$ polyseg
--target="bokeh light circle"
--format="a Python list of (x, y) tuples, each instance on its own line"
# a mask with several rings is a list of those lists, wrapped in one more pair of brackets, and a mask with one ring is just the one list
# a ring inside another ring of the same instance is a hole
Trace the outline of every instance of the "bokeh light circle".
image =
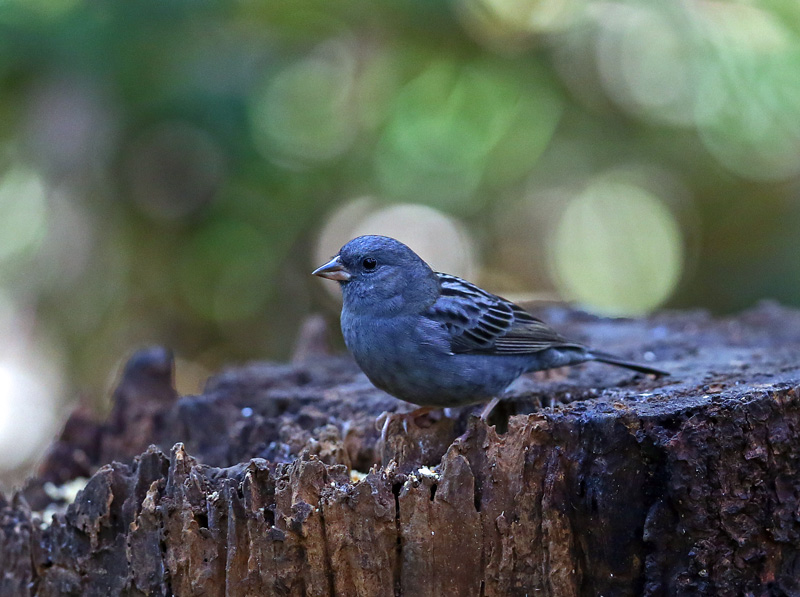
[(509, 29), (525, 30), (534, 33), (544, 33), (562, 30), (575, 23), (587, 4), (587, 0), (480, 0), (488, 12)]
[(694, 114), (702, 142), (721, 164), (742, 177), (760, 181), (775, 181), (784, 180), (800, 174), (800, 33), (787, 24), (800, 16), (796, 2), (792, 10), (797, 13), (785, 23), (770, 11), (751, 3), (712, 3), (698, 6), (696, 13), (698, 27), (706, 44), (697, 65), (698, 77), (697, 101)]
[(376, 176), (385, 195), (398, 200), (424, 202), (439, 208), (463, 213), (477, 209), (486, 201), (488, 195), (477, 191), (486, 177), (491, 184), (504, 184), (530, 169), (550, 140), (561, 115), (561, 101), (545, 83), (524, 84), (510, 73), (491, 63), (460, 64), (454, 61), (440, 60), (429, 64), (425, 70), (402, 89), (393, 105), (384, 133), (377, 146), (375, 157)]
[(189, 123), (172, 121), (161, 123), (144, 131), (127, 149), (124, 170), (127, 185), (134, 201), (145, 213), (157, 219), (172, 220), (188, 216), (212, 201), (223, 184), (225, 176), (225, 157), (222, 149), (213, 137), (206, 131)]
[(740, 76), (734, 79), (726, 75), (723, 68), (708, 72), (700, 89), (697, 114), (700, 136), (708, 150), (728, 169), (746, 178), (757, 180), (784, 180), (800, 174), (800, 49), (794, 53), (759, 61), (744, 68), (739, 68)]
[[(472, 279), (477, 270), (477, 259), (474, 241), (458, 220), (431, 207), (418, 204), (397, 204), (381, 208), (377, 202), (368, 198), (360, 198), (347, 203), (334, 213), (320, 234), (315, 253), (315, 264), (319, 265), (337, 253), (343, 244), (355, 237), (368, 234), (383, 235), (398, 239), (409, 246), (436, 270)], [(325, 288), (332, 293), (339, 294), (335, 285), (326, 282)]]
[(679, 281), (683, 266), (684, 250), (682, 235), (675, 217), (661, 199), (650, 191), (623, 179), (607, 176), (595, 179), (580, 193), (569, 200), (563, 211), (550, 244), (549, 264), (552, 276), (560, 292), (565, 298), (576, 301), (597, 312), (613, 315), (635, 315), (650, 312), (669, 298)]
[(416, 204), (399, 204), (375, 211), (363, 220), (353, 231), (353, 237), (365, 234), (380, 234), (398, 239), (412, 247), (416, 253), (437, 270), (468, 278), (473, 277), (476, 269), (476, 257), (473, 241), (456, 219), (428, 206)]
[(562, 32), (578, 23), (583, 17), (588, 0), (459, 0), (455, 5), (457, 13), (467, 30), (479, 41), (496, 51), (507, 53), (517, 52), (529, 46), (541, 35)]
[(40, 454), (56, 429), (56, 407), (64, 388), (58, 347), (51, 338), (42, 336), (31, 329), (31, 318), (0, 286), (0, 336), (5, 339), (0, 348), (0, 472), (11, 470), (28, 462)]
[(593, 13), (599, 28), (597, 36), (596, 57), (599, 73), (608, 96), (628, 111), (645, 119), (676, 125), (690, 126), (694, 124), (693, 107), (695, 102), (692, 58), (694, 49), (693, 41), (687, 30), (679, 27), (670, 16), (670, 11), (641, 5), (616, 3), (604, 3), (594, 7)]
[(34, 171), (22, 166), (15, 166), (0, 176), (0, 263), (16, 257), (25, 252), (38, 248), (45, 237), (47, 226), (47, 189), (41, 177)]
[(0, 470), (13, 468), (20, 465), (32, 457), (49, 438), (54, 426), (53, 406), (56, 397), (50, 393), (52, 389), (38, 379), (35, 373), (10, 363), (0, 363)]
[(181, 261), (179, 285), (183, 299), (197, 315), (206, 319), (220, 322), (240, 320), (254, 315), (263, 305), (275, 289), (273, 280), (277, 263), (269, 238), (262, 231), (248, 223), (232, 220), (220, 220), (199, 231), (191, 241), (178, 253)]
[(250, 108), (250, 117), (255, 141), (264, 156), (276, 162), (302, 163), (326, 161), (338, 156), (349, 147), (356, 135), (358, 126), (357, 112), (353, 104), (356, 63), (350, 44), (343, 40), (332, 40), (310, 55), (289, 65), (275, 75), (253, 96)]

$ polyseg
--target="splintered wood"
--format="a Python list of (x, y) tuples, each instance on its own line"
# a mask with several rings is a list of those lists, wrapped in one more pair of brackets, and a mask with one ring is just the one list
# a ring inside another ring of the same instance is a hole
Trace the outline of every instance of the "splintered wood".
[[(663, 314), (647, 320), (610, 321), (557, 309), (543, 315), (566, 333), (631, 358), (646, 358), (674, 374), (658, 380), (594, 364), (576, 367), (561, 379), (531, 379), (517, 386), (484, 424), (467, 409), (417, 418), (402, 415), (414, 408), (373, 389), (349, 359), (305, 350), (294, 364), (257, 364), (224, 372), (210, 381), (203, 396), (178, 397), (172, 389), (170, 354), (157, 348), (137, 354), (129, 363), (117, 389), (110, 420), (98, 423), (83, 411), (75, 412), (34, 479), (11, 498), (0, 498), (0, 596), (55, 595), (495, 596), (800, 594), (800, 313), (767, 303), (733, 318), (716, 320), (698, 312)], [(53, 488), (82, 475), (92, 475), (73, 503), (63, 503)]]

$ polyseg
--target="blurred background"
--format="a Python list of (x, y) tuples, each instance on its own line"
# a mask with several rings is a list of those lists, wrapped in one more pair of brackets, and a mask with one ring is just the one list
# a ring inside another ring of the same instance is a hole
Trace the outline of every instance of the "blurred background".
[(727, 314), (767, 297), (800, 306), (800, 4), (795, 0), (619, 0), (268, 0), (0, 0), (0, 481), (18, 478), (29, 469), (76, 402), (104, 412), (119, 361), (144, 344), (161, 343), (176, 350), (179, 391), (198, 392), (210, 371), (250, 359), (287, 359), (301, 322), (311, 312), (337, 313), (336, 286), (308, 274), (357, 233), (378, 232), (400, 237), (438, 269), (468, 277), (508, 297), (570, 300), (593, 313), (634, 317), (661, 308), (701, 307)]

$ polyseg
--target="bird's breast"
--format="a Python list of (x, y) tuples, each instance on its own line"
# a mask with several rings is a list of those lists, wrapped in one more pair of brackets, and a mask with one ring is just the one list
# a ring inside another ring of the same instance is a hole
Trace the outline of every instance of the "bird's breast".
[(417, 379), (429, 370), (433, 362), (446, 356), (449, 352), (449, 347), (440, 331), (436, 328), (429, 328), (421, 317), (401, 316), (389, 318), (359, 318), (343, 311), (341, 320), (342, 330), (346, 345), (358, 364), (374, 384), (391, 393), (398, 395), (397, 385)]
[(393, 355), (411, 355), (419, 352), (422, 347), (431, 343), (426, 341), (424, 334), (420, 334), (417, 323), (414, 318), (406, 317), (378, 318), (359, 318), (343, 312), (341, 322), (342, 330), (346, 345), (357, 361), (386, 358)]

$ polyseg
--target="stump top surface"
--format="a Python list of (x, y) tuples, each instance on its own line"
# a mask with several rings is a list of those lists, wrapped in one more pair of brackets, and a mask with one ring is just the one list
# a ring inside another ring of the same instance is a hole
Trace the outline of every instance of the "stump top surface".
[[(800, 385), (800, 311), (786, 308), (771, 302), (764, 302), (738, 316), (714, 318), (704, 311), (666, 312), (644, 319), (613, 319), (601, 318), (559, 307), (532, 310), (564, 335), (623, 357), (666, 369), (672, 375), (657, 379), (599, 363), (589, 363), (554, 372), (546, 372), (524, 377), (510, 389), (502, 411), (507, 415), (536, 413), (585, 416), (591, 410), (594, 414), (613, 413), (621, 407), (634, 409), (642, 416), (654, 416), (700, 407), (712, 401), (744, 400), (755, 392)], [(295, 402), (289, 410), (302, 409), (312, 403), (342, 421), (368, 413), (377, 417), (382, 411), (411, 411), (415, 406), (394, 399), (372, 387), (348, 356), (313, 359), (304, 363), (287, 365), (255, 364), (229, 370), (210, 380), (206, 393), (251, 396), (265, 392), (282, 403)], [(451, 412), (474, 412), (476, 407), (465, 407)]]

